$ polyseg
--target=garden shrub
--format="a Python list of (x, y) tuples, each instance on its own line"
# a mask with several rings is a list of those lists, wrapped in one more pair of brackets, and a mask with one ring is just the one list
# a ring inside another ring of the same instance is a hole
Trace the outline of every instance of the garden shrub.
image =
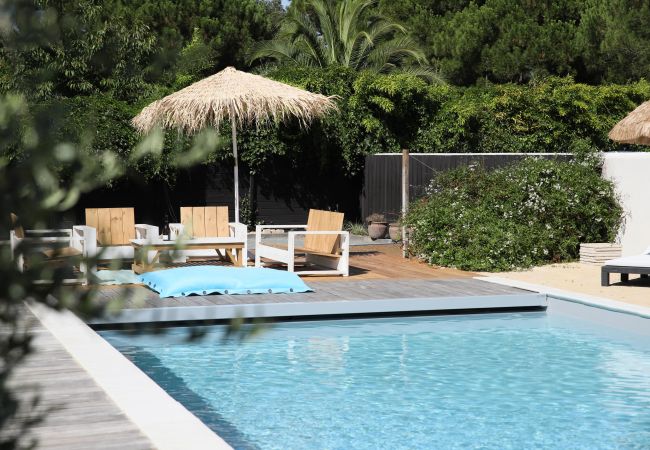
[(491, 171), (477, 166), (464, 167), (439, 174), (431, 183), (426, 196), (412, 204), (405, 221), (412, 230), (409, 247), (414, 254), (431, 264), (477, 271), (504, 271), (548, 263), (574, 260), (578, 255), (580, 242), (612, 242), (621, 224), (623, 211), (617, 200), (612, 183), (601, 178), (599, 167), (591, 158), (577, 157), (573, 162), (528, 158), (518, 163)]
[[(612, 127), (628, 113), (650, 96), (650, 83), (642, 81), (627, 85), (611, 85), (591, 86), (575, 82), (569, 77), (563, 78), (551, 77), (528, 85), (511, 84), (476, 86), (468, 88), (430, 87), (431, 95), (437, 99), (428, 110), (428, 123), (421, 126), (407, 148), (414, 152), (428, 152), (441, 153), (456, 152), (499, 153), (522, 152), (568, 152), (577, 140), (589, 140), (592, 146), (602, 151), (622, 150), (623, 146), (608, 139), (607, 134)], [(640, 145), (637, 150), (646, 151)]]
[(384, 152), (400, 152), (403, 148), (422, 153), (509, 153), (574, 152), (575, 147), (585, 145), (601, 151), (634, 150), (647, 151), (647, 147), (622, 145), (608, 139), (607, 132), (630, 111), (650, 96), (650, 82), (641, 81), (625, 85), (608, 85), (592, 86), (574, 82), (571, 78), (548, 77), (527, 85), (509, 84), (496, 85), (488, 84), (466, 88), (448, 85), (429, 85), (417, 77), (404, 74), (377, 74), (340, 68), (293, 68), (287, 67), (267, 74), (272, 78), (324, 94), (338, 96), (339, 114), (331, 114), (322, 121), (321, 134), (312, 139), (335, 149), (343, 156), (343, 169), (349, 174), (360, 173), (365, 155)]

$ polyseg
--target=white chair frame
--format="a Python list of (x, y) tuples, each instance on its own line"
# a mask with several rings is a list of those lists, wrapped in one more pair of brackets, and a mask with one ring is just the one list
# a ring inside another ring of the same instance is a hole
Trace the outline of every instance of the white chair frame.
[[(110, 261), (111, 259), (132, 260), (133, 256), (128, 254), (128, 252), (133, 252), (133, 248), (129, 245), (115, 246), (109, 246), (123, 250), (127, 253), (124, 257), (116, 258), (105, 258), (105, 249), (109, 247), (99, 246), (97, 240), (97, 229), (86, 225), (75, 225), (72, 230), (74, 242), (78, 242), (79, 247), (87, 258), (95, 258), (99, 261)], [(135, 224), (135, 238), (140, 239), (158, 239), (158, 226), (143, 224)], [(97, 269), (95, 264), (90, 270), (96, 273)]]
[[(255, 267), (263, 267), (261, 259), (264, 258), (287, 264), (287, 268), (289, 272), (294, 272), (300, 275), (336, 275), (349, 276), (349, 257), (350, 235), (348, 231), (289, 231), (287, 234), (288, 238), (287, 249), (284, 249), (262, 244), (262, 233), (264, 229), (284, 229), (288, 230), (297, 229), (307, 229), (307, 225), (257, 225), (255, 237)], [(316, 264), (325, 267), (330, 270), (313, 270), (295, 271), (295, 251), (296, 247), (295, 243), (296, 237), (301, 236), (314, 235), (337, 235), (341, 236), (340, 244), (341, 254), (339, 255), (326, 256), (315, 254), (305, 253), (306, 262)]]
[[(21, 243), (29, 244), (34, 249), (40, 248), (47, 249), (59, 244), (74, 248), (80, 251), (81, 262), (79, 269), (83, 275), (82, 279), (64, 280), (64, 282), (78, 282), (87, 283), (87, 268), (84, 261), (87, 257), (86, 247), (83, 241), (77, 238), (74, 234), (72, 229), (39, 229), (35, 230), (24, 230), (25, 237), (19, 237), (14, 229), (10, 231), (10, 242), (11, 256), (20, 272), (24, 271), (25, 265), (24, 255), (17, 252), (18, 248)], [(64, 236), (47, 236), (53, 234), (64, 234)]]

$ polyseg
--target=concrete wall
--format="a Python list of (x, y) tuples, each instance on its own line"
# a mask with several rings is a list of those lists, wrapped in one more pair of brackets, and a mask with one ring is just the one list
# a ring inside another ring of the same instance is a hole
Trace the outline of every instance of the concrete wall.
[(615, 183), (622, 204), (626, 213), (625, 223), (619, 234), (619, 239), (622, 246), (623, 256), (633, 255), (642, 253), (646, 248), (650, 247), (650, 153), (637, 153), (613, 152), (604, 154), (603, 176), (611, 180)]

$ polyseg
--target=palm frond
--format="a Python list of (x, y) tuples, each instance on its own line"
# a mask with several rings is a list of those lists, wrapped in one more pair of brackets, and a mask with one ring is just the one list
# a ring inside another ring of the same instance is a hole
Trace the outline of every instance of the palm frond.
[(262, 41), (254, 45), (249, 56), (249, 63), (259, 60), (271, 59), (280, 62), (290, 62), (297, 63), (296, 47), (292, 42), (275, 39), (274, 40)]
[(427, 61), (425, 55), (420, 49), (413, 45), (413, 40), (407, 36), (401, 36), (390, 40), (385, 41), (378, 45), (373, 47), (372, 51), (368, 54), (367, 61), (367, 65), (372, 65), (378, 68), (388, 64), (397, 65), (409, 65), (413, 64), (426, 65)]
[(411, 73), (436, 83), (445, 81), (439, 71), (428, 64), (425, 54), (415, 41), (410, 37), (404, 27), (377, 12), (377, 0), (304, 0), (300, 5), (290, 9), (273, 41), (260, 44), (254, 48), (251, 60), (260, 59), (271, 59), (276, 61), (299, 65), (316, 66), (340, 65), (358, 70), (369, 70), (380, 73), (385, 73), (397, 71)]
[(415, 76), (421, 78), (430, 84), (437, 85), (443, 85), (447, 83), (447, 81), (443, 73), (435, 67), (422, 65), (413, 65), (409, 66), (401, 66), (395, 67), (392, 71), (392, 73), (400, 73)]

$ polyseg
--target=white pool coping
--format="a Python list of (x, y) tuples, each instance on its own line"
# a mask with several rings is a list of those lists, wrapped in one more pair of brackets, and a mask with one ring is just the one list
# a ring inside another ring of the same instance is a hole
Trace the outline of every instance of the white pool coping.
[(571, 302), (604, 309), (615, 312), (629, 314), (641, 317), (641, 318), (650, 319), (650, 308), (642, 306), (606, 298), (589, 295), (550, 287), (501, 277), (489, 276), (485, 277), (474, 277), (479, 280), (507, 286), (534, 291), (544, 294), (550, 297)]
[(48, 331), (54, 336), (123, 412), (159, 450), (215, 449), (220, 450), (233, 449), (227, 443), (153, 381), (143, 372), (74, 314), (66, 310), (56, 311), (41, 304), (28, 304), (28, 306)]

